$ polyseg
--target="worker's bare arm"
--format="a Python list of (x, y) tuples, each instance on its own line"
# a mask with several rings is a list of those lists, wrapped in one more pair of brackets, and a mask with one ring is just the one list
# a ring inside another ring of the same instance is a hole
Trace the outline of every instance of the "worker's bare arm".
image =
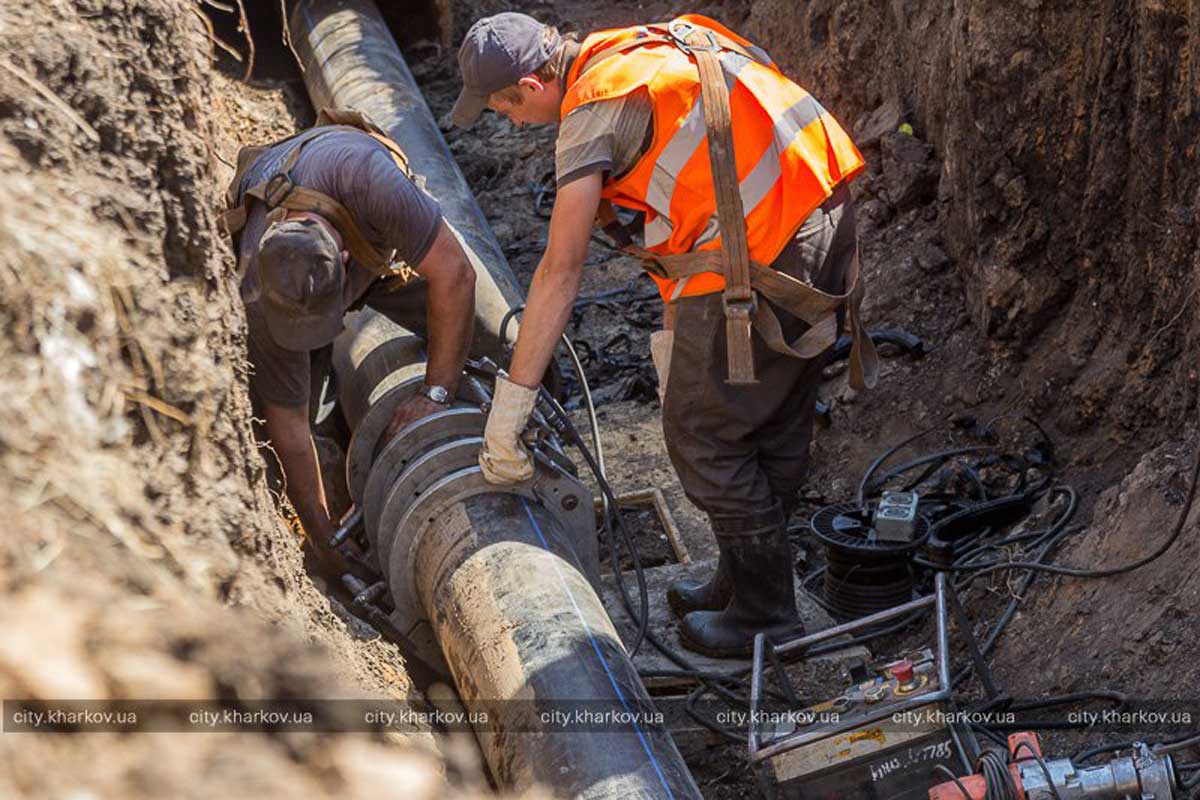
[(572, 181), (558, 190), (551, 218), (547, 248), (537, 268), (532, 282), (510, 371), (511, 378), (516, 383), (529, 387), (537, 386), (549, 364), (557, 342), (564, 329), (579, 289), (583, 266), (599, 201), (602, 184), (602, 173), (594, 173)]
[(453, 390), (457, 386), (465, 359), (470, 347), (474, 317), (474, 299), (475, 273), (457, 238), (446, 223), (442, 222), (435, 240), (424, 259), (417, 265), (416, 270), (428, 283), (427, 323), (429, 335), (429, 356), (425, 382)]
[[(473, 329), (475, 273), (457, 238), (443, 221), (435, 240), (426, 255), (415, 269), (428, 284), (427, 305), (428, 356), (425, 384), (446, 387), (453, 395), (460, 378), (464, 362), (470, 347)], [(445, 408), (421, 395), (416, 395), (398, 407), (385, 433), (386, 438), (393, 436), (408, 424)]]
[(335, 528), (330, 518), (316, 452), (309, 425), (307, 405), (292, 408), (264, 402), (264, 414), (268, 439), (278, 457), (284, 473), (287, 495), (298, 515), (309, 541), (315, 546), (314, 552), (321, 556), (327, 549), (325, 545)]

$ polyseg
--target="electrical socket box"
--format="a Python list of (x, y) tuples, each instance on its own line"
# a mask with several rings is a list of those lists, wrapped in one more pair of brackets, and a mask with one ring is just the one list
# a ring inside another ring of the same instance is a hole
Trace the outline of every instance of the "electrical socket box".
[(884, 541), (909, 542), (913, 539), (917, 526), (917, 513), (919, 498), (915, 492), (884, 492), (874, 516), (873, 525), (877, 538)]

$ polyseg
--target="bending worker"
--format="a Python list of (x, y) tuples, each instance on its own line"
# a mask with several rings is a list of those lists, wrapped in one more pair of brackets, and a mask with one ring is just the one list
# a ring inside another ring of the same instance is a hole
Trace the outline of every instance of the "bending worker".
[(341, 330), (344, 312), (366, 304), (427, 339), (427, 366), (423, 389), (398, 407), (385, 435), (451, 404), (472, 338), (475, 303), (475, 273), (456, 237), (443, 220), (437, 203), (415, 184), (400, 149), (359, 113), (325, 110), (314, 128), (267, 147), (242, 149), (222, 222), (234, 239), (243, 276), (240, 287), (248, 322), (248, 355), (254, 369), (249, 388), (265, 420), (265, 431), (283, 469), (287, 494), (305, 531), (305, 550), (323, 573), (337, 575), (350, 570), (345, 560), (327, 544), (337, 525), (330, 515), (310, 427), (310, 395), (314, 369), (328, 369), (328, 359), (311, 357), (329, 346)]
[[(795, 605), (793, 569), (785, 522), (805, 476), (817, 391), (826, 354), (847, 314), (855, 336), (850, 375), (858, 387), (873, 382), (875, 356), (858, 320), (857, 241), (848, 181), (864, 166), (860, 155), (840, 125), (804, 90), (786, 78), (763, 51), (709, 18), (689, 14), (666, 24), (600, 31), (575, 42), (524, 14), (504, 13), (475, 22), (458, 52), (464, 87), (452, 114), (457, 125), (470, 126), (487, 107), (518, 124), (560, 123), (556, 149), (557, 191), (546, 250), (535, 272), (509, 376), (499, 382), (479, 462), (488, 480), (512, 483), (532, 475), (531, 457), (519, 438), (578, 291), (587, 246), (596, 217), (629, 252), (641, 258), (666, 300), (665, 330), (652, 336), (651, 349), (664, 392), (663, 423), (667, 450), (688, 497), (709, 516), (720, 553), (717, 573), (705, 582), (681, 582), (667, 592), (686, 647), (718, 657), (749, 654), (755, 632), (789, 636), (802, 631)], [(644, 243), (636, 246), (617, 225), (609, 202), (644, 213)]]

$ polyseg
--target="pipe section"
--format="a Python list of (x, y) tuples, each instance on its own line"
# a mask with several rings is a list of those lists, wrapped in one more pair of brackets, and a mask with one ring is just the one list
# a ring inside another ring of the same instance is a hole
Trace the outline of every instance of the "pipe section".
[[(349, 418), (357, 421), (349, 451), (365, 473), (363, 508), (371, 555), (381, 568), (396, 607), (391, 620), (411, 640), (436, 642), (474, 724), (484, 754), (498, 784), (517, 791), (540, 784), (561, 798), (697, 798), (701, 796), (653, 705), (598, 596), (599, 562), (591, 493), (544, 445), (536, 446), (537, 472), (527, 484), (501, 488), (487, 484), (476, 464), (485, 416), (478, 402), (460, 397), (456, 407), (419, 420), (382, 445), (375, 420), (389, 418), (388, 404), (412, 389), (398, 377), (412, 368), (404, 359), (420, 358), (405, 330), (369, 310), (335, 342), (334, 362)], [(468, 377), (463, 384), (487, 395), (484, 381)], [(554, 434), (542, 429), (543, 441)], [(381, 364), (397, 365), (390, 373)]]

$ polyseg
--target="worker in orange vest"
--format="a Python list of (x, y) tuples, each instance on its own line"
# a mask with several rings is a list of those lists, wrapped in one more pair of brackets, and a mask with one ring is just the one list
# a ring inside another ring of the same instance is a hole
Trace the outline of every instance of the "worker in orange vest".
[[(857, 315), (861, 297), (853, 207), (847, 183), (864, 166), (861, 156), (839, 124), (810, 94), (784, 76), (763, 50), (709, 18), (687, 14), (668, 23), (599, 31), (576, 41), (524, 14), (503, 13), (477, 21), (468, 32), (458, 55), (464, 86), (452, 113), (455, 124), (468, 128), (486, 107), (519, 125), (559, 123), (556, 151), (557, 190), (545, 253), (536, 269), (509, 374), (498, 382), (479, 461), (487, 480), (505, 485), (529, 479), (535, 467), (520, 437), (576, 296), (593, 223), (597, 220), (654, 278), (666, 303), (664, 330), (651, 336), (651, 352), (661, 383), (665, 445), (686, 493), (709, 516), (720, 554), (717, 572), (706, 582), (679, 582), (667, 591), (685, 647), (717, 657), (747, 655), (757, 631), (784, 637), (803, 632), (795, 606), (793, 564), (785, 525), (806, 472), (817, 390), (828, 351), (846, 321), (855, 338), (849, 373), (856, 387), (874, 383), (875, 356)], [(644, 213), (643, 242), (636, 244), (617, 223), (612, 204)]]

